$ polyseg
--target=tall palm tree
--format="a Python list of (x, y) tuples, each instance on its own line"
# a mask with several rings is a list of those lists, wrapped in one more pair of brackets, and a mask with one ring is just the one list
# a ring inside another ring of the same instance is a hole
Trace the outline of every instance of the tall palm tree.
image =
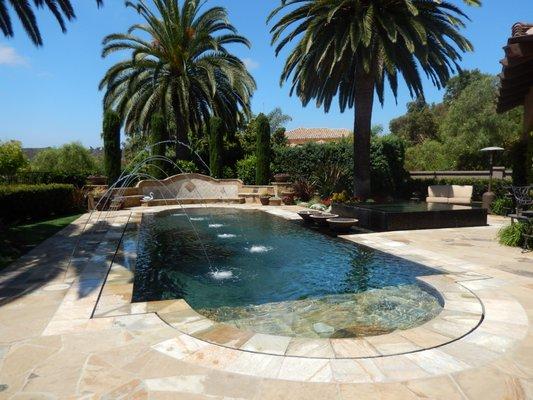
[[(8, 5), (15, 11), (23, 27), (32, 41), (37, 46), (41, 46), (43, 42), (35, 14), (34, 9), (46, 7), (53, 14), (60, 26), (63, 32), (66, 32), (65, 20), (71, 20), (75, 18), (75, 14), (70, 0), (33, 0), (33, 4), (28, 0), (0, 0), (0, 29), (5, 37), (13, 37), (14, 33), (11, 18), (8, 9)], [(96, 0), (98, 6), (103, 5), (103, 0)]]
[[(372, 108), (375, 92), (383, 105), (386, 79), (396, 98), (399, 74), (403, 77), (411, 95), (415, 97), (423, 95), (420, 69), (438, 88), (443, 87), (453, 71), (459, 69), (457, 61), (461, 60), (461, 53), (472, 49), (471, 43), (458, 32), (467, 16), (457, 6), (441, 0), (282, 0), (282, 4), (271, 13), (269, 21), (286, 11), (271, 28), (272, 44), (277, 44), (276, 55), (293, 41), (298, 41), (287, 57), (280, 82), (291, 81), (291, 96), (295, 91), (305, 106), (313, 99), (328, 112), (335, 97), (338, 96), (341, 112), (348, 108), (354, 108), (354, 194), (365, 199), (371, 194), (370, 169), (370, 145)], [(479, 0), (464, 0), (473, 5), (479, 4)]]
[[(136, 132), (146, 130), (154, 113), (162, 112), (174, 131), (178, 141), (188, 144), (188, 133), (199, 133), (212, 115), (219, 117), (231, 128), (237, 125), (242, 118), (250, 114), (250, 101), (256, 85), (243, 62), (224, 47), (229, 44), (241, 44), (250, 47), (248, 40), (237, 34), (235, 27), (230, 24), (226, 10), (220, 7), (213, 7), (201, 13), (201, 5), (198, 0), (184, 0), (181, 8), (177, 0), (153, 0), (156, 13), (148, 7), (145, 0), (134, 2), (128, 1), (126, 6), (135, 8), (144, 19), (146, 23), (133, 25), (126, 34), (111, 34), (104, 39), (103, 57), (122, 50), (131, 51), (131, 58), (117, 64), (109, 69), (100, 84), (101, 89), (105, 88), (104, 107), (116, 109), (124, 119), (126, 132)], [(179, 159), (188, 158), (189, 154), (183, 146), (177, 145), (176, 152)], [(133, 35), (136, 30), (142, 32), (146, 38)]]

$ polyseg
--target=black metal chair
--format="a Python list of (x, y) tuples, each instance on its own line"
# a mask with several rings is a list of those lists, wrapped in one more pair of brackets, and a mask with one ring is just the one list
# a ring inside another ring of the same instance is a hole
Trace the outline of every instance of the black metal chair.
[(533, 185), (526, 186), (511, 186), (510, 190), (514, 198), (516, 206), (516, 213), (507, 215), (511, 218), (511, 224), (516, 220), (528, 224), (529, 228), (526, 233), (522, 233), (523, 241), (523, 251), (527, 251), (531, 249), (531, 244), (533, 241), (533, 212), (529, 210), (533, 204), (533, 198), (530, 193), (533, 191)]
[(533, 198), (530, 194), (533, 189), (533, 185), (526, 186), (511, 186), (510, 190), (514, 198), (516, 206), (516, 210), (514, 214), (507, 215), (511, 218), (511, 223), (514, 223), (514, 219), (515, 220), (526, 222), (530, 221), (531, 217), (523, 215), (523, 212), (528, 210), (533, 204)]

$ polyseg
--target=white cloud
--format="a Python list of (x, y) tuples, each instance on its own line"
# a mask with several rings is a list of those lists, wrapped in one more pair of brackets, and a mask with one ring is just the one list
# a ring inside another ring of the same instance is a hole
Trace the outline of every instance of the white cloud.
[(27, 66), (28, 62), (26, 58), (18, 54), (15, 48), (2, 44), (0, 44), (0, 65), (15, 66)]
[(260, 64), (256, 61), (250, 58), (244, 58), (243, 61), (248, 70), (253, 70), (259, 68)]

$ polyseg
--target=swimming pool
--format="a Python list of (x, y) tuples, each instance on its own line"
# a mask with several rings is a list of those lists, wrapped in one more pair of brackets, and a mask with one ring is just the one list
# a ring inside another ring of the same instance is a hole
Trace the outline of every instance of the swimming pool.
[(442, 309), (442, 301), (436, 293), (418, 282), (416, 276), (438, 274), (436, 270), (346, 241), (328, 236), (302, 225), (261, 211), (225, 208), (199, 208), (166, 212), (143, 218), (138, 241), (138, 251), (134, 282), (133, 301), (150, 301), (183, 298), (197, 311), (213, 320), (256, 332), (290, 336), (313, 337), (353, 337), (382, 334), (419, 325), (435, 317)]

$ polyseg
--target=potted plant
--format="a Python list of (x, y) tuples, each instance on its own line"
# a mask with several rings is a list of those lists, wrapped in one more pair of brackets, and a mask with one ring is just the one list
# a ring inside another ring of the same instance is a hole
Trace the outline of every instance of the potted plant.
[(269, 205), (270, 198), (271, 196), (266, 188), (264, 188), (260, 190), (259, 195), (259, 199), (262, 205), (267, 206), (265, 205)]
[(104, 186), (96, 186), (91, 190), (87, 193), (88, 205), (88, 209), (91, 210), (97, 209), (98, 211), (102, 211), (106, 209), (106, 206), (108, 202), (108, 199), (103, 199), (107, 191)]
[(269, 204), (273, 206), (281, 206), (282, 200), (280, 197), (274, 196), (269, 198)]
[(107, 183), (107, 178), (106, 176), (96, 175), (91, 175), (87, 177), (87, 181), (89, 185), (93, 185), (95, 186), (102, 185), (106, 185)]
[(294, 197), (295, 197), (294, 193), (292, 192), (283, 192), (282, 194), (282, 198), (283, 204), (288, 205), (294, 205), (295, 203)]
[(275, 174), (274, 177), (275, 182), (280, 183), (285, 183), (290, 181), (290, 175), (286, 173), (277, 173), (279, 174)]

